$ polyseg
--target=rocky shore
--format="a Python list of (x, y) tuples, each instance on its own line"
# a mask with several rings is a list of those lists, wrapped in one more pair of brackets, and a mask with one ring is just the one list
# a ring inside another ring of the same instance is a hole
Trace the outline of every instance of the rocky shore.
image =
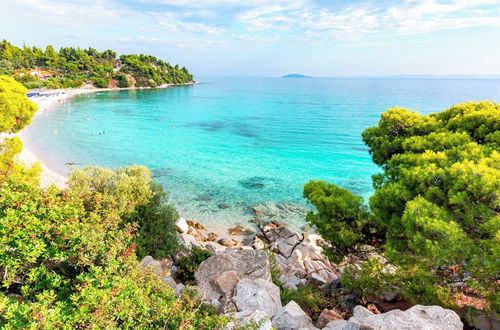
[[(218, 312), (227, 316), (233, 320), (226, 328), (233, 329), (244, 327), (263, 329), (377, 329), (462, 329), (463, 325), (458, 315), (453, 311), (437, 306), (424, 306), (416, 305), (403, 311), (398, 309), (385, 310), (376, 304), (367, 304), (363, 307), (359, 297), (343, 289), (340, 278), (345, 267), (331, 263), (323, 253), (324, 240), (317, 234), (294, 232), (284, 224), (276, 221), (264, 222), (255, 218), (258, 230), (254, 231), (240, 226), (228, 230), (228, 234), (222, 236), (210, 231), (201, 224), (181, 218), (176, 225), (180, 239), (187, 249), (195, 247), (209, 251), (211, 256), (200, 264), (194, 275), (196, 285), (192, 286), (187, 285), (178, 280), (178, 269), (174, 264), (177, 256), (172, 259), (155, 260), (150, 255), (141, 260), (141, 266), (153, 272), (165, 283), (172, 287), (177, 296), (187, 289), (195, 290), (201, 299), (217, 308)], [(282, 306), (282, 290), (295, 291), (301, 287), (312, 283), (320, 290), (338, 291), (344, 310), (324, 308), (315, 321), (293, 300)], [(391, 302), (397, 299), (396, 295), (388, 295), (380, 298)]]

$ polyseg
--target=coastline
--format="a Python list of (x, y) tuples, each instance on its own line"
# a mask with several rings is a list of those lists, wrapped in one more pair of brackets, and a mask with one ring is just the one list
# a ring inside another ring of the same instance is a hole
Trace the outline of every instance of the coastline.
[[(126, 90), (155, 89), (149, 87), (139, 88), (133, 87), (131, 88), (88, 88), (68, 89), (46, 90), (37, 92), (38, 95), (29, 97), (31, 101), (37, 104), (38, 110), (33, 118), (46, 114), (63, 103), (70, 101), (71, 98), (77, 95), (99, 92), (106, 92)], [(68, 177), (50, 168), (44, 164), (43, 160), (36, 155), (36, 151), (27, 146), (23, 137), (24, 128), (22, 131), (11, 136), (18, 136), (23, 141), (23, 148), (21, 153), (16, 157), (18, 161), (28, 166), (32, 166), (38, 163), (41, 167), (40, 180), (40, 187), (45, 188), (53, 185), (60, 189), (66, 189)], [(236, 235), (231, 235), (229, 227), (220, 225), (204, 224), (207, 230), (214, 233), (220, 238), (230, 238), (236, 241), (240, 241), (243, 237)], [(197, 82), (187, 84), (171, 85), (164, 85), (156, 88), (156, 89), (195, 84), (199, 84)], [(35, 92), (31, 89), (30, 93)]]
[[(28, 92), (37, 94), (29, 97), (31, 101), (37, 104), (38, 109), (33, 118), (45, 114), (62, 103), (68, 101), (73, 97), (77, 95), (100, 92), (108, 92), (126, 90), (162, 89), (178, 86), (184, 86), (198, 84), (195, 80), (194, 82), (182, 84), (166, 84), (156, 87), (138, 87), (116, 88), (99, 88), (91, 87), (87, 85), (76, 89), (55, 89), (31, 90)], [(40, 181), (40, 185), (43, 189), (53, 185), (60, 189), (67, 189), (67, 177), (64, 175), (46, 166), (41, 158), (36, 156), (36, 151), (29, 148), (23, 138), (23, 130), (16, 134), (23, 142), (23, 151), (17, 156), (17, 160), (29, 166), (39, 163), (41, 168)]]

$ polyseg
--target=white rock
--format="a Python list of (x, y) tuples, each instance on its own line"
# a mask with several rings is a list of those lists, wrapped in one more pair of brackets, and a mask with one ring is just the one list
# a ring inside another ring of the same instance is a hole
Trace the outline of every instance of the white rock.
[(282, 287), (284, 289), (292, 291), (297, 291), (298, 289), (297, 285), (294, 285), (296, 284), (289, 282), (287, 282), (283, 284)]
[(347, 326), (348, 322), (344, 320), (335, 320), (330, 322), (322, 329), (325, 330), (343, 330), (347, 329)]
[(175, 229), (181, 233), (187, 233), (190, 227), (185, 219), (181, 217), (175, 224)]
[(445, 309), (439, 306), (426, 306), (416, 305), (405, 311), (397, 310), (393, 310), (386, 313), (378, 314), (373, 314), (361, 306), (356, 306), (353, 312), (354, 316), (349, 319), (346, 329), (353, 330), (369, 330), (384, 329), (388, 330), (405, 329), (449, 330), (460, 330), (464, 328), (459, 316), (454, 311)]
[(257, 326), (257, 330), (272, 330), (272, 325), (271, 321), (269, 317), (265, 312), (258, 310), (255, 311), (247, 311), (235, 313), (234, 316), (240, 320), (240, 324), (238, 325), (245, 326)]
[(281, 308), (280, 291), (278, 287), (271, 282), (260, 278), (253, 280), (247, 278), (239, 281), (235, 288), (235, 294), (232, 299), (239, 311), (255, 311), (259, 310), (263, 311), (269, 315), (273, 315)]
[(272, 321), (273, 327), (279, 330), (306, 329), (315, 329), (309, 317), (300, 307), (296, 302), (290, 301), (287, 305), (283, 307), (272, 317)]
[(194, 246), (201, 248), (202, 248), (201, 244), (196, 240), (194, 236), (187, 234), (182, 233), (184, 234), (179, 234), (181, 243), (188, 248), (190, 248)]

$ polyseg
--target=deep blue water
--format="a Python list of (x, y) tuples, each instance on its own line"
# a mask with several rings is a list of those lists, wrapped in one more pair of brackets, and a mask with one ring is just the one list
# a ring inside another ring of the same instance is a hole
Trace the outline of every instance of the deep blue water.
[[(103, 92), (79, 96), (46, 115), (38, 116), (24, 134), (28, 145), (49, 167), (68, 174), (69, 168), (65, 163), (88, 164), (114, 167), (132, 164), (142, 164), (150, 167), (157, 178), (171, 194), (171, 199), (183, 215), (201, 221), (230, 225), (245, 222), (253, 216), (249, 210), (253, 204), (271, 201), (287, 201), (306, 205), (302, 195), (302, 186), (310, 179), (321, 179), (336, 183), (366, 197), (372, 193), (371, 175), (378, 171), (361, 139), (361, 133), (365, 128), (376, 124), (382, 112), (393, 106), (401, 106), (427, 113), (442, 110), (456, 103), (472, 100), (500, 100), (500, 80), (486, 80), (374, 78), (288, 79), (272, 78), (201, 78), (202, 84), (158, 90)], [(285, 220), (299, 225), (301, 218), (290, 218)], [(228, 208), (220, 209), (220, 203), (227, 204)]]

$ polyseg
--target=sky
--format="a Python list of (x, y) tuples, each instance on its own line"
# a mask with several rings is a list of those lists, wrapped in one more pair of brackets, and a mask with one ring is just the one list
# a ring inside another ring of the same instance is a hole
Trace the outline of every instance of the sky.
[(500, 75), (500, 0), (356, 0), (352, 1), (336, 0), (63, 0), (0, 0), (0, 37), (16, 44), (43, 47), (50, 44), (57, 48), (64, 46), (93, 47), (99, 50), (112, 49), (120, 54), (135, 53), (151, 54), (173, 63), (185, 66), (197, 76), (278, 76), (290, 73), (299, 73), (312, 76), (375, 75)]

